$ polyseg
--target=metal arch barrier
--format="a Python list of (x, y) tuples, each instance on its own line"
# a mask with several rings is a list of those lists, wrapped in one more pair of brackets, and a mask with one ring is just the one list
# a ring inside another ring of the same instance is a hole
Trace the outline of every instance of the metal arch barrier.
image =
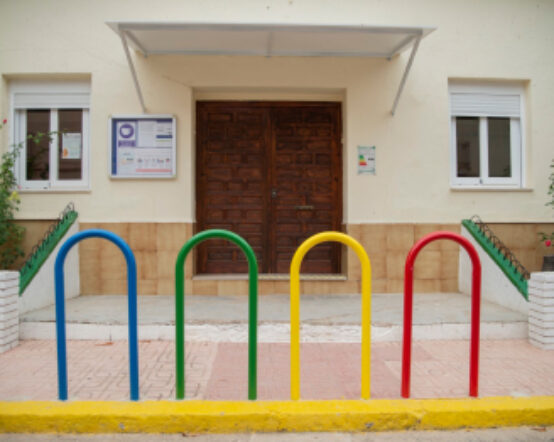
[(370, 339), (371, 333), (370, 329), (371, 317), (371, 264), (366, 252), (359, 242), (347, 235), (339, 232), (329, 231), (316, 234), (305, 240), (296, 251), (291, 262), (290, 273), (290, 293), (291, 329), (291, 400), (300, 400), (300, 270), (302, 261), (306, 253), (313, 247), (323, 242), (333, 241), (342, 243), (352, 248), (360, 259), (362, 276), (361, 286), (362, 304), (362, 338), (361, 361), (361, 399), (370, 399)]
[(240, 247), (246, 256), (249, 268), (249, 333), (248, 356), (248, 400), (255, 400), (257, 396), (257, 306), (258, 284), (258, 267), (255, 255), (250, 245), (240, 236), (230, 231), (221, 229), (212, 229), (198, 233), (188, 240), (179, 252), (176, 262), (175, 271), (175, 277), (176, 299), (175, 303), (176, 315), (175, 325), (176, 329), (176, 399), (184, 399), (185, 393), (184, 316), (184, 265), (187, 255), (194, 246), (206, 240), (218, 238), (227, 239)]
[(130, 398), (134, 401), (139, 400), (139, 376), (138, 353), (137, 308), (137, 278), (136, 261), (132, 250), (122, 238), (112, 232), (100, 229), (89, 229), (77, 233), (70, 237), (61, 247), (57, 255), (55, 263), (55, 291), (56, 313), (57, 349), (58, 371), (58, 391), (60, 400), (68, 400), (66, 338), (64, 272), (63, 267), (67, 254), (74, 245), (85, 238), (97, 237), (107, 239), (116, 245), (124, 254), (127, 264), (128, 296), (129, 361), (130, 371)]
[(469, 384), (470, 396), (478, 397), (479, 338), (480, 330), (481, 271), (481, 265), (478, 254), (472, 244), (464, 237), (456, 233), (447, 231), (438, 231), (429, 234), (420, 239), (412, 248), (407, 256), (405, 266), (404, 291), (404, 320), (402, 360), (402, 376), (401, 395), (405, 398), (410, 398), (411, 358), (413, 303), (413, 274), (414, 262), (421, 249), (429, 243), (439, 239), (450, 239), (463, 246), (468, 253), (472, 262), (473, 269), (472, 276), (472, 290), (470, 360), (470, 379)]

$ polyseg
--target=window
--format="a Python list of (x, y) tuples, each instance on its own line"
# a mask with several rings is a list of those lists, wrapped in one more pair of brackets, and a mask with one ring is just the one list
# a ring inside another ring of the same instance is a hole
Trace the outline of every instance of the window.
[(522, 186), (522, 113), (522, 105), (523, 89), (520, 85), (491, 83), (478, 84), (466, 83), (449, 83), (452, 140), (451, 141), (452, 157), (451, 182), (453, 187), (507, 187), (516, 188)]
[[(22, 143), (23, 147), (16, 166), (18, 181), (22, 189), (69, 190), (80, 190), (88, 188), (89, 178), (89, 107), (90, 87), (88, 82), (63, 82), (59, 81), (43, 82), (33, 82), (21, 81), (10, 84), (11, 89), (14, 127), (13, 138), (14, 144)], [(51, 139), (43, 138), (38, 144), (26, 141), (29, 135), (53, 132)]]

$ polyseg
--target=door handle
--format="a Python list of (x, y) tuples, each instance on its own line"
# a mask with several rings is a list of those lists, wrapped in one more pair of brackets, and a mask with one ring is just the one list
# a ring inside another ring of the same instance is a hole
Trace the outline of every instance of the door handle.
[(299, 205), (294, 207), (296, 208), (294, 209), (299, 210), (313, 210), (314, 208), (314, 206), (312, 205)]

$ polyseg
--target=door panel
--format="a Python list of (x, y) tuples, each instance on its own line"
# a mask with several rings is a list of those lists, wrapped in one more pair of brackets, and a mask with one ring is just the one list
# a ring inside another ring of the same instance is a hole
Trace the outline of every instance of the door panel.
[[(270, 258), (276, 273), (285, 273), (289, 271), (291, 259), (298, 246), (307, 238), (316, 233), (327, 230), (340, 230), (340, 217), (338, 185), (340, 162), (339, 142), (340, 138), (340, 116), (338, 104), (319, 105), (312, 106), (276, 107), (271, 110), (273, 153), (275, 168), (273, 175), (272, 189), (276, 191), (276, 197), (272, 199), (272, 207), (271, 230), (274, 234), (272, 247), (275, 252)], [(308, 273), (335, 273), (340, 271), (339, 264), (340, 247), (329, 243), (319, 245), (308, 253), (303, 263), (302, 270)]]
[[(260, 270), (267, 267), (265, 257), (267, 238), (267, 179), (264, 173), (267, 157), (265, 153), (268, 149), (266, 138), (267, 128), (267, 113), (264, 109), (199, 103), (197, 109), (197, 207), (199, 230), (220, 228), (229, 230), (243, 236), (252, 247), (257, 257)], [(198, 246), (197, 269), (199, 273), (244, 273), (248, 271), (247, 262), (242, 251), (236, 245), (224, 240), (210, 240)]]
[[(257, 103), (197, 102), (197, 211), (198, 229), (225, 228), (240, 234), (252, 245), (259, 261), (259, 268), (261, 273), (288, 273), (293, 254), (302, 241), (313, 234), (327, 230), (340, 230), (342, 200), (341, 195), (341, 128), (340, 103)], [(212, 241), (199, 246), (197, 271), (201, 273), (243, 273), (247, 271), (246, 261), (237, 247), (220, 241)], [(322, 244), (310, 251), (304, 260), (302, 271), (310, 273), (335, 273), (340, 271), (340, 246), (336, 244)]]

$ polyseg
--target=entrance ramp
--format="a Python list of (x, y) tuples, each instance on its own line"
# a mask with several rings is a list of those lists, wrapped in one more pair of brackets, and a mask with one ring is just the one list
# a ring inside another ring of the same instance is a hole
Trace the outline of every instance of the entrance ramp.
[[(491, 302), (508, 309), (528, 315), (529, 307), (527, 289), (527, 283), (528, 273), (506, 247), (490, 232), (479, 227), (485, 225), (478, 217), (474, 217), (470, 220), (463, 220), (461, 228), (461, 234), (468, 239), (478, 252), (482, 267), (482, 299)], [(459, 262), (458, 283), (459, 291), (469, 296), (471, 289), (471, 276), (472, 268), (470, 260), (466, 253), (460, 252)]]

